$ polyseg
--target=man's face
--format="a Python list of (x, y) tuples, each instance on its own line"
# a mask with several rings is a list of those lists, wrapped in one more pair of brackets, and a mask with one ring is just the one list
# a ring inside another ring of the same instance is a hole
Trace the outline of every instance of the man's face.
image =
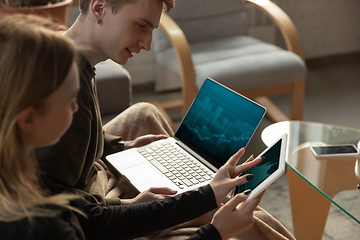
[(138, 0), (134, 3), (126, 4), (121, 7), (116, 14), (111, 13), (111, 9), (108, 5), (104, 7), (105, 13), (101, 25), (100, 35), (98, 39), (102, 52), (109, 58), (120, 64), (124, 64), (127, 63), (128, 59), (132, 57), (134, 53), (139, 53), (142, 49), (149, 51), (151, 47), (152, 37), (153, 30), (158, 27), (163, 8), (162, 1), (160, 0)]

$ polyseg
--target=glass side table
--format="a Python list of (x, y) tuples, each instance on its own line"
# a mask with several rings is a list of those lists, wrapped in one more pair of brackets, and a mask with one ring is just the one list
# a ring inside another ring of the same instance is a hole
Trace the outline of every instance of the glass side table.
[[(355, 173), (355, 165), (358, 157), (342, 157), (316, 158), (311, 151), (310, 146), (315, 145), (327, 145), (351, 143), (356, 146), (360, 138), (360, 129), (356, 129), (320, 123), (301, 121), (285, 121), (271, 124), (262, 131), (261, 138), (265, 145), (269, 145), (272, 143), (284, 133), (288, 133), (288, 139), (286, 153), (287, 176), (288, 178), (289, 192), (295, 237), (299, 240), (316, 239), (321, 239), (324, 231), (331, 204), (332, 203), (346, 214), (360, 226), (360, 191), (356, 188), (360, 182)], [(345, 196), (337, 197), (342, 194)]]

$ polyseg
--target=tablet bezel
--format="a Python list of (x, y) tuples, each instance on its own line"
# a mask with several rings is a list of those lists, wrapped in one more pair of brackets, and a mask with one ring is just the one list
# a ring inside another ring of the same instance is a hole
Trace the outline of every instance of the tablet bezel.
[[(282, 175), (285, 171), (285, 158), (286, 150), (287, 138), (287, 134), (285, 133), (272, 144), (256, 157), (256, 158), (260, 158), (261, 157), (268, 151), (277, 143), (282, 140), (281, 144), (279, 158), (279, 162), (278, 169), (265, 179), (257, 186), (253, 189), (248, 197), (243, 203), (244, 204), (248, 203), (256, 197), (268, 187)], [(234, 194), (238, 194), (236, 191)]]

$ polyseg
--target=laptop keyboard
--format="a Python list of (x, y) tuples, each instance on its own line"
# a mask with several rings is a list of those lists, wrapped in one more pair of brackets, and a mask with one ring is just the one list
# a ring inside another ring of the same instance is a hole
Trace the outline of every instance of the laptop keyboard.
[(190, 187), (191, 186), (204, 182), (213, 178), (215, 173), (205, 166), (183, 149), (173, 143), (161, 143), (163, 144), (154, 145), (150, 147), (138, 150), (138, 152), (148, 160), (152, 164), (181, 189), (182, 189), (186, 186)]

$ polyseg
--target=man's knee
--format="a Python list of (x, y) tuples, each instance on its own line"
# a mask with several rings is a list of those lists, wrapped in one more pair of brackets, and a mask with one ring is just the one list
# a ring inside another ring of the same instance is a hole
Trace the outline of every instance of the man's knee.
[(155, 118), (156, 119), (162, 119), (163, 117), (161, 113), (157, 107), (154, 104), (146, 102), (140, 102), (133, 105), (133, 111), (135, 111), (136, 115), (137, 115), (143, 119), (145, 120), (150, 118), (151, 119)]
[(137, 103), (131, 106), (133, 107), (139, 111), (143, 111), (147, 112), (145, 111), (152, 112), (158, 112), (158, 110), (154, 104), (147, 102), (141, 102)]

